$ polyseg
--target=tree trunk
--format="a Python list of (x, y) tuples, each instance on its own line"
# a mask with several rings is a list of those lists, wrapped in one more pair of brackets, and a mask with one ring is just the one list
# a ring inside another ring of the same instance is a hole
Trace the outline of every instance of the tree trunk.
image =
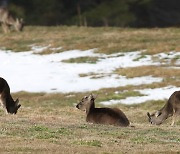
[(82, 26), (82, 21), (81, 8), (79, 3), (77, 3), (77, 10), (79, 21), (79, 26)]

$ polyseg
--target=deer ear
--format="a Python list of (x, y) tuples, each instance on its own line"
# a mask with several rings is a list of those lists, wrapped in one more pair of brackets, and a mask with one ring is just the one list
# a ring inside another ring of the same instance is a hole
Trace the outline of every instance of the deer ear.
[(16, 106), (19, 102), (19, 99), (17, 98), (15, 102)]
[(21, 105), (20, 103), (17, 107), (18, 110), (21, 106)]
[(94, 97), (92, 93), (91, 93), (88, 98), (90, 100), (94, 99)]
[(91, 93), (90, 95), (92, 100), (93, 98), (95, 100), (97, 98), (98, 94), (96, 95), (95, 95)]
[(155, 113), (155, 117), (157, 117), (161, 115), (161, 113), (162, 112), (158, 111)]
[(94, 101), (98, 96), (98, 95), (97, 93), (94, 97)]
[(150, 120), (151, 118), (151, 116), (149, 112), (147, 112), (147, 116), (148, 116)]

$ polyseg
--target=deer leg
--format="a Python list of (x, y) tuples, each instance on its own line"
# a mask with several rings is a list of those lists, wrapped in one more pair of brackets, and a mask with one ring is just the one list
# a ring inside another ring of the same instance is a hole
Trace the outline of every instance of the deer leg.
[(173, 113), (171, 126), (174, 126), (175, 121), (176, 117), (175, 111), (176, 113), (175, 109), (173, 109)]
[(6, 32), (5, 23), (4, 25), (3, 23), (1, 24), (3, 32), (7, 33)]
[(6, 104), (6, 100), (0, 97), (0, 103), (3, 108), (4, 109), (6, 114), (8, 114), (6, 106), (5, 102)]
[(2, 28), (5, 33), (8, 33), (9, 31), (9, 26), (6, 24), (2, 23)]
[(171, 126), (174, 126), (175, 120), (175, 115), (173, 115), (172, 120)]

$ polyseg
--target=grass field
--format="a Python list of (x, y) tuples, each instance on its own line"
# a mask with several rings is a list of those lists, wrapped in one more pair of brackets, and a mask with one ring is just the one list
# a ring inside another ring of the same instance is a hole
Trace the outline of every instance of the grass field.
[[(173, 50), (178, 51), (180, 50), (180, 28), (171, 28), (157, 29), (159, 28), (151, 29), (141, 29), (119, 28), (103, 28), (69, 27), (64, 26), (62, 27), (31, 27), (25, 27), (24, 31), (19, 36), (16, 32), (5, 35), (4, 36), (1, 32), (0, 36), (1, 44), (7, 49), (12, 49), (15, 51), (25, 51), (30, 50), (31, 45), (34, 44), (42, 46), (46, 46), (50, 44), (53, 47), (62, 47), (62, 50), (78, 49), (87, 50), (85, 49), (99, 48), (98, 52), (110, 54), (111, 53), (142, 50), (145, 49), (150, 54), (161, 52), (168, 52)], [(47, 51), (44, 53), (48, 53), (52, 51)]]
[[(150, 101), (142, 104), (134, 105), (127, 105), (117, 104), (110, 107), (120, 107), (125, 113), (134, 127), (121, 128), (112, 126), (87, 124), (85, 120), (85, 113), (75, 108), (75, 104), (87, 93), (56, 93), (52, 94), (44, 93), (33, 93), (21, 92), (13, 94), (13, 98), (19, 98), (22, 105), (17, 115), (6, 115), (4, 111), (0, 109), (0, 153), (91, 153), (102, 153), (106, 154), (117, 153), (180, 153), (180, 145), (180, 120), (176, 122), (175, 126), (170, 126), (171, 122), (171, 118), (167, 119), (161, 126), (153, 126), (148, 123), (146, 113), (154, 111), (162, 107), (166, 100)], [(73, 27), (25, 27), (24, 32), (20, 33), (0, 34), (0, 47), (4, 49), (9, 49), (18, 52), (31, 50), (32, 45), (41, 46), (51, 45), (52, 48), (63, 47), (56, 51), (47, 49), (42, 54), (49, 54), (53, 52), (60, 52), (71, 49), (79, 49), (83, 50), (87, 49), (98, 48), (97, 52), (108, 54), (122, 52), (142, 50), (146, 50), (145, 53), (151, 55), (164, 52), (175, 51), (180, 51), (180, 28), (148, 29), (96, 28)], [(129, 68), (120, 68), (115, 71), (118, 74), (126, 76), (130, 78), (135, 77), (150, 75), (163, 78), (163, 82), (144, 85), (101, 89), (98, 91), (91, 92), (98, 95), (96, 106), (102, 106), (99, 102), (112, 99), (125, 98), (129, 96), (137, 96), (140, 94), (134, 91), (135, 89), (152, 88), (157, 88), (172, 85), (180, 88), (180, 69), (171, 69), (180, 58), (172, 59), (170, 64), (162, 66), (144, 66)], [(70, 59), (68, 62), (80, 61), (96, 62), (96, 57), (86, 58), (80, 59)], [(115, 91), (125, 91), (124, 93), (116, 94)]]

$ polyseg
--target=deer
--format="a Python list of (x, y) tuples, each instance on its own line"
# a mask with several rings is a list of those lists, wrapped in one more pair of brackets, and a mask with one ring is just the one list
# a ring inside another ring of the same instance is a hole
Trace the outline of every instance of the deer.
[(2, 31), (3, 29), (4, 33), (9, 33), (12, 26), (13, 28), (14, 26), (14, 29), (18, 32), (22, 31), (23, 29), (23, 19), (19, 19), (17, 18), (15, 19), (10, 13), (8, 9), (4, 7), (0, 7), (0, 22), (2, 26)]
[(175, 91), (169, 98), (167, 102), (161, 109), (157, 111), (152, 114), (151, 115), (148, 111), (147, 113), (148, 119), (151, 124), (158, 125), (162, 124), (166, 119), (172, 116), (172, 121), (171, 126), (173, 126), (175, 122), (176, 117), (180, 115), (180, 91)]
[(3, 108), (5, 109), (6, 113), (12, 114), (16, 114), (18, 110), (21, 106), (21, 104), (19, 104), (19, 99), (17, 99), (14, 101), (10, 93), (10, 88), (6, 80), (1, 77), (0, 78), (0, 102)]
[(122, 127), (126, 127), (130, 125), (130, 123), (127, 117), (126, 116), (120, 109), (116, 108), (95, 108), (95, 101), (96, 97), (93, 96), (93, 94), (88, 95), (90, 96), (84, 96), (80, 102), (76, 105), (76, 109), (77, 108), (81, 110), (86, 112), (86, 121), (90, 123), (99, 124), (113, 125)]

